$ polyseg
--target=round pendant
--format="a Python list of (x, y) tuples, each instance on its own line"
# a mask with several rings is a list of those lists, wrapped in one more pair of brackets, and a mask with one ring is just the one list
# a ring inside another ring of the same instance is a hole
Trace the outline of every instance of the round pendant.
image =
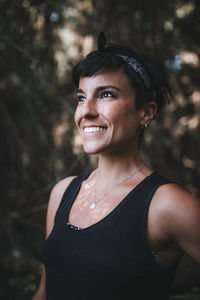
[(95, 204), (94, 202), (90, 204), (90, 209), (93, 210), (96, 206), (96, 202)]

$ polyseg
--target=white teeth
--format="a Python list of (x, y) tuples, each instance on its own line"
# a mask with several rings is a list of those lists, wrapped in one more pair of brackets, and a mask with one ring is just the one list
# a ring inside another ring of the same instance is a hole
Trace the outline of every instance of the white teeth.
[(103, 131), (107, 128), (103, 127), (86, 127), (85, 129), (84, 127), (84, 132), (96, 132)]

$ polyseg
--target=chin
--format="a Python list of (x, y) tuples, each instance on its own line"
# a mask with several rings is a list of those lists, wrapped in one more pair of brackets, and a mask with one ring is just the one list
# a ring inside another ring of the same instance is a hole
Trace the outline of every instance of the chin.
[(107, 147), (103, 146), (105, 147), (94, 147), (94, 145), (83, 145), (83, 148), (84, 152), (90, 155), (95, 155), (105, 152), (107, 149)]
[(95, 155), (101, 153), (102, 151), (98, 149), (98, 150), (93, 148), (85, 147), (83, 147), (84, 152), (90, 155)]

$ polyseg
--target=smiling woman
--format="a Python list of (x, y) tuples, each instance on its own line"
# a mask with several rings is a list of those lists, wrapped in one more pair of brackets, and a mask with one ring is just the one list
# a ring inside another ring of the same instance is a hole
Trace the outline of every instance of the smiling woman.
[[(142, 124), (141, 119), (142, 110), (135, 108), (135, 93), (133, 88), (129, 82), (122, 68), (118, 70), (109, 70), (101, 72), (95, 76), (89, 77), (81, 77), (77, 94), (78, 100), (79, 100), (75, 115), (75, 121), (81, 137), (82, 137), (84, 151), (90, 154), (95, 154), (103, 152), (105, 156), (108, 151), (123, 152), (126, 144), (133, 151), (137, 146), (140, 133)], [(149, 104), (149, 114), (153, 118), (157, 109), (156, 103), (151, 102), (151, 108)]]
[(51, 193), (47, 214), (46, 242), (44, 249), (44, 266), (40, 286), (33, 300), (78, 300), (83, 299), (108, 300), (169, 300), (170, 290), (177, 267), (184, 253), (188, 253), (200, 263), (200, 234), (199, 230), (200, 202), (174, 183), (148, 167), (140, 156), (139, 141), (145, 129), (149, 126), (159, 110), (168, 102), (170, 95), (169, 79), (164, 68), (159, 64), (133, 51), (117, 45), (107, 45), (104, 34), (100, 34), (98, 40), (98, 50), (91, 53), (73, 68), (73, 78), (77, 88), (77, 106), (75, 114), (75, 122), (81, 136), (85, 153), (98, 155), (98, 165), (96, 169), (82, 176), (65, 178), (54, 187)]

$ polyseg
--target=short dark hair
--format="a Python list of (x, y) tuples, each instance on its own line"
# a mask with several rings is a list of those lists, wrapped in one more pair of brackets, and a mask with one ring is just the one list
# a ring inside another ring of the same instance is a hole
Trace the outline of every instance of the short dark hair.
[[(144, 55), (141, 50), (139, 51), (133, 50), (114, 44), (109, 44), (102, 50), (96, 50), (91, 52), (83, 59), (79, 63), (75, 65), (72, 71), (72, 77), (75, 84), (78, 88), (80, 77), (90, 77), (103, 71), (110, 70), (117, 70), (122, 68), (127, 76), (136, 93), (136, 100), (135, 104), (138, 109), (148, 102), (155, 101), (159, 110), (166, 104), (169, 103), (171, 95), (171, 90), (170, 79), (167, 71), (164, 66), (156, 61), (151, 59)], [(150, 86), (148, 89), (141, 75), (145, 74), (150, 80)], [(132, 62), (136, 62), (136, 66), (130, 63)]]

